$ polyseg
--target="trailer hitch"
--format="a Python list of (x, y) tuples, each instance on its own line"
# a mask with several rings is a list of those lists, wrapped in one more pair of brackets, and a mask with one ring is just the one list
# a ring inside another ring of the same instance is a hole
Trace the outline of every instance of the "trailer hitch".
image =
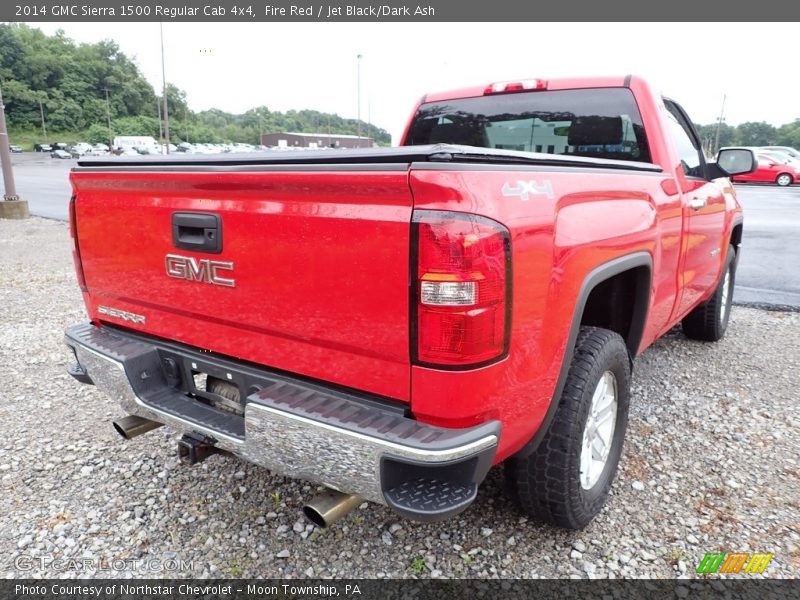
[(185, 464), (192, 465), (201, 462), (210, 456), (222, 452), (215, 445), (216, 441), (212, 438), (198, 433), (193, 433), (189, 434), (184, 434), (178, 442), (178, 454), (181, 461)]

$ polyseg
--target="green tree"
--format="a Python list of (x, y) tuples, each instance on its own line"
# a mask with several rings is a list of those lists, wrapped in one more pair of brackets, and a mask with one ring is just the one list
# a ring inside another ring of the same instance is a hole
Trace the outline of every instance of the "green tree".
[(777, 137), (777, 132), (775, 127), (766, 122), (762, 121), (760, 122), (748, 122), (738, 125), (736, 129), (736, 140), (738, 145), (747, 146), (760, 146), (773, 145)]
[(28, 128), (37, 126), (40, 99), (53, 131), (83, 129), (95, 123), (106, 123), (109, 112), (112, 117), (140, 115), (149, 107), (155, 107), (155, 96), (152, 88), (139, 71), (137, 66), (120, 51), (116, 43), (108, 40), (93, 44), (76, 45), (60, 31), (53, 36), (47, 36), (40, 31), (21, 24), (0, 24), (0, 78), (8, 94), (7, 113), (10, 126)]
[(127, 136), (149, 136), (158, 138), (159, 134), (159, 122), (156, 117), (142, 116), (134, 117), (122, 117), (112, 121), (112, 127), (116, 135)]
[[(13, 129), (34, 130), (41, 128), (43, 111), (49, 135), (90, 130), (95, 139), (105, 140), (108, 120), (117, 135), (158, 135), (158, 106), (156, 93), (140, 72), (136, 64), (122, 52), (116, 42), (107, 40), (92, 44), (76, 44), (61, 31), (51, 36), (27, 25), (2, 23), (0, 27), (0, 75), (9, 126)], [(265, 106), (256, 107), (238, 115), (213, 108), (196, 114), (189, 109), (186, 92), (168, 82), (166, 93), (174, 139), (207, 142), (228, 141), (258, 143), (262, 133), (289, 131), (312, 133), (355, 134), (359, 132), (387, 145), (391, 140), (388, 132), (373, 125), (314, 110), (291, 110), (284, 113), (272, 112)]]
[(100, 143), (108, 144), (114, 137), (113, 131), (104, 125), (96, 124), (90, 127), (87, 134), (88, 142), (93, 144)]
[(800, 119), (796, 119), (795, 121), (789, 124), (785, 124), (778, 128), (777, 133), (776, 145), (789, 146), (800, 149)]
[(714, 152), (722, 147), (735, 145), (736, 128), (723, 122), (719, 127), (719, 142), (718, 147), (714, 147), (717, 137), (717, 124), (703, 125), (696, 126), (699, 135), (704, 148)]
[(184, 118), (189, 112), (185, 91), (180, 89), (172, 83), (168, 83), (166, 87), (167, 91), (167, 100), (168, 112), (170, 119), (175, 118)]

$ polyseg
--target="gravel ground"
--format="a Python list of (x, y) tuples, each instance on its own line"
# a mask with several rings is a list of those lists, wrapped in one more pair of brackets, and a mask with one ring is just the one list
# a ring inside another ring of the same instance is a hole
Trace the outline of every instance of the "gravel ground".
[[(0, 392), (0, 576), (108, 576), (422, 577), (691, 577), (706, 551), (774, 552), (764, 577), (796, 577), (800, 564), (800, 426), (797, 408), (800, 383), (800, 314), (735, 307), (727, 337), (718, 344), (693, 343), (674, 330), (636, 361), (630, 426), (620, 472), (604, 512), (583, 532), (565, 532), (527, 520), (503, 496), (501, 470), (493, 470), (470, 511), (442, 524), (404, 522), (384, 507), (365, 504), (328, 530), (319, 530), (303, 521), (300, 508), (315, 489), (229, 457), (216, 456), (191, 468), (177, 463), (176, 437), (164, 427), (128, 443), (120, 439), (108, 422), (122, 411), (93, 387), (77, 384), (65, 372), (69, 359), (62, 342), (63, 328), (86, 318), (71, 265), (69, 233), (66, 224), (34, 218), (24, 222), (0, 221), (0, 379), (5, 382)], [(161, 562), (179, 572), (149, 572)]]

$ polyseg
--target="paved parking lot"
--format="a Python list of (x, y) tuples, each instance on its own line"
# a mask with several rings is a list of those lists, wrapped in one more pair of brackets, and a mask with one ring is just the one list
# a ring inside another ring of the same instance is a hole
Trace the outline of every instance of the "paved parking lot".
[(51, 219), (68, 220), (68, 204), (71, 193), (68, 177), (69, 170), (76, 165), (76, 159), (51, 159), (48, 153), (27, 152), (12, 155), (12, 162), (18, 194), (28, 202), (31, 214)]
[(747, 185), (739, 184), (737, 188), (738, 196), (745, 212), (742, 253), (737, 273), (736, 289), (734, 298), (736, 302), (759, 305), (784, 306), (800, 309), (800, 246), (797, 242), (800, 231), (800, 186), (781, 188), (776, 186), (755, 184)]

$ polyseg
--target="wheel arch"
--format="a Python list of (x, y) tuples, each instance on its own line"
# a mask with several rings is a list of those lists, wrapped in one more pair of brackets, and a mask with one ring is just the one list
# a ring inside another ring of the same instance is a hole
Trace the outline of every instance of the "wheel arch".
[(740, 218), (734, 221), (732, 225), (730, 240), (730, 245), (733, 245), (737, 252), (737, 254), (742, 241), (743, 227), (743, 219)]
[(732, 246), (734, 251), (734, 269), (738, 269), (738, 264), (741, 254), (741, 247), (743, 231), (743, 219), (741, 216), (735, 220), (732, 224), (729, 246)]
[(627, 331), (618, 331), (621, 320), (604, 327), (620, 334), (625, 342), (632, 365), (642, 339), (649, 309), (653, 266), (652, 257), (648, 252), (642, 251), (619, 257), (596, 267), (587, 275), (581, 285), (576, 301), (566, 347), (555, 389), (545, 417), (534, 435), (516, 455), (527, 456), (535, 451), (551, 423), (557, 409), (566, 381), (573, 355), (575, 343), (581, 326), (586, 325), (604, 326), (596, 325), (594, 321), (601, 321), (602, 307), (606, 305), (607, 299), (603, 297), (605, 291), (610, 291), (613, 297), (633, 287), (632, 301), (628, 307), (629, 312)]
[(738, 250), (742, 242), (742, 232), (744, 225), (744, 219), (737, 219), (733, 222), (733, 226), (731, 228), (731, 245)]

